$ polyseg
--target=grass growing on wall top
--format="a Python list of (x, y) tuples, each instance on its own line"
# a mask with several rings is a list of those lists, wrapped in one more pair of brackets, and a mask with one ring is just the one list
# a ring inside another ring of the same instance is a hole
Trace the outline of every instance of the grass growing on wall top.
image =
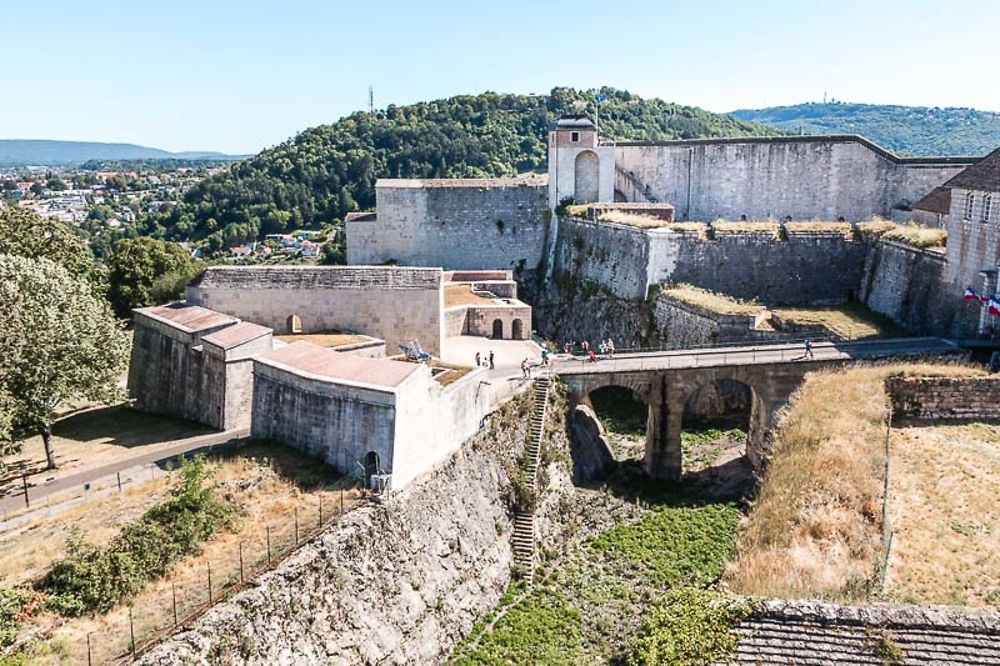
[(760, 304), (735, 298), (724, 294), (714, 292), (687, 284), (682, 283), (671, 285), (664, 285), (660, 293), (676, 300), (722, 315), (755, 315), (764, 308)]
[(947, 242), (947, 233), (945, 229), (925, 227), (912, 221), (906, 224), (900, 224), (879, 218), (873, 218), (859, 224), (860, 229), (865, 232), (921, 249), (943, 250)]

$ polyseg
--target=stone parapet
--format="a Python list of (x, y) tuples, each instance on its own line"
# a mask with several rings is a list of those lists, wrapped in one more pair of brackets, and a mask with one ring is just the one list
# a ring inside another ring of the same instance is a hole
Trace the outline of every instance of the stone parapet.
[(949, 377), (890, 377), (885, 381), (895, 416), (920, 420), (995, 420), (1000, 418), (1000, 376), (963, 378)]

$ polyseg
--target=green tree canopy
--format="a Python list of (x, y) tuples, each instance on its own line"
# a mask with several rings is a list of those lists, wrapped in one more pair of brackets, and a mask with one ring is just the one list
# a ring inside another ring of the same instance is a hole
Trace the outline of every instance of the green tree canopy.
[(0, 254), (14, 255), (32, 258), (47, 258), (62, 266), (74, 277), (89, 282), (95, 289), (102, 290), (104, 285), (104, 275), (102, 267), (94, 261), (93, 255), (80, 238), (76, 237), (68, 226), (56, 219), (42, 217), (33, 212), (21, 208), (7, 207), (0, 209)]
[[(202, 241), (205, 248), (215, 253), (225, 247), (306, 226), (311, 228), (340, 221), (348, 211), (373, 208), (377, 178), (505, 177), (545, 169), (547, 156), (546, 137), (549, 123), (564, 113), (594, 113), (595, 92), (556, 87), (547, 97), (488, 93), (385, 108), (374, 113), (358, 112), (331, 124), (306, 129), (293, 138), (198, 183), (185, 194), (182, 202), (143, 217), (138, 226), (140, 233), (169, 239)], [(656, 140), (724, 136), (774, 135), (782, 133), (769, 127), (655, 99), (643, 99), (626, 91), (603, 88), (607, 98), (600, 106), (600, 131), (603, 138), (617, 140)]]
[(109, 275), (109, 298), (117, 314), (123, 317), (128, 317), (132, 308), (141, 307), (176, 299), (183, 293), (183, 286), (198, 272), (199, 266), (180, 245), (146, 237), (120, 240), (108, 261)]
[(119, 378), (126, 368), (129, 354), (129, 341), (106, 301), (95, 294), (90, 286), (50, 259), (0, 255), (0, 300), (4, 305), (4, 316), (0, 318), (0, 388), (14, 399), (10, 413), (15, 439), (31, 434), (41, 434), (44, 443), (49, 468), (56, 466), (51, 444), (51, 427), (59, 407), (71, 400), (110, 402), (120, 397)]

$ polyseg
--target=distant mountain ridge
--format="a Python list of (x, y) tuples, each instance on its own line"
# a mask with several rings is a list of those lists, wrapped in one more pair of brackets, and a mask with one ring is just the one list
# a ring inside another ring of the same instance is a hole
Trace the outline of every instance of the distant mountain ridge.
[(198, 151), (172, 152), (133, 144), (72, 141), (46, 140), (0, 139), (0, 165), (7, 166), (30, 165), (48, 166), (80, 164), (89, 160), (125, 160), (164, 159), (215, 160), (238, 159), (242, 157), (211, 151)]
[(970, 156), (984, 155), (1000, 146), (1000, 113), (966, 108), (947, 108), (831, 102), (805, 104), (733, 111), (731, 115), (741, 120), (758, 122), (795, 133), (801, 131), (806, 134), (859, 134), (900, 155), (931, 156), (953, 155)]

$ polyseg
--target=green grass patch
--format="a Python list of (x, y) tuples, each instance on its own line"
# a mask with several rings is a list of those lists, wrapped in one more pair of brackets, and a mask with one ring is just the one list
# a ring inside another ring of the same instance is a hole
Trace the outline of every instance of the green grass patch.
[[(610, 489), (620, 502), (643, 507), (643, 517), (606, 530), (563, 559), (556, 571), (498, 621), (491, 632), (484, 629), (495, 615), (486, 618), (454, 652), (452, 663), (461, 665), (621, 663), (630, 653), (648, 609), (668, 588), (690, 585), (703, 586), (717, 580), (732, 550), (741, 511), (736, 501), (712, 502), (699, 499), (683, 486), (644, 479)], [(516, 596), (509, 592), (508, 601)]]
[(688, 587), (672, 591), (661, 600), (654, 604), (644, 621), (635, 644), (628, 657), (628, 666), (698, 666), (729, 661), (737, 647), (738, 639), (733, 629), (734, 624), (750, 615), (752, 608), (746, 600), (709, 590)]
[(636, 399), (630, 390), (615, 386), (610, 386), (593, 391), (590, 395), (591, 403), (597, 416), (600, 420), (606, 431), (622, 435), (630, 435), (637, 434), (645, 436), (648, 410), (646, 404)]

